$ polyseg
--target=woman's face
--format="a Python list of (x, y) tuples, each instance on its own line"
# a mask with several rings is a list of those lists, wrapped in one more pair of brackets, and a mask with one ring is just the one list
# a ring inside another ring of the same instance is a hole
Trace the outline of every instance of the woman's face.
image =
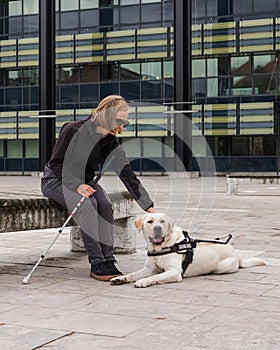
[(115, 135), (120, 134), (122, 133), (124, 129), (125, 129), (124, 124), (120, 123), (123, 121), (126, 122), (128, 117), (128, 111), (118, 111), (116, 115), (116, 124), (118, 124), (118, 126), (111, 131), (111, 134)]

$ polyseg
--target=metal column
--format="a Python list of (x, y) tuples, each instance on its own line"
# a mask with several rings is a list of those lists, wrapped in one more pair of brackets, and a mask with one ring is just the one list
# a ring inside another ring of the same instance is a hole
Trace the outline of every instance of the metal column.
[[(174, 108), (178, 111), (191, 110), (192, 92), (192, 81), (191, 60), (192, 48), (191, 44), (192, 34), (191, 28), (192, 23), (191, 0), (176, 0), (174, 3), (174, 103)], [(192, 134), (191, 122), (192, 116), (190, 112), (174, 113), (174, 150), (180, 161), (175, 161), (175, 171), (192, 171), (192, 154), (191, 150)]]
[[(39, 105), (40, 115), (54, 115), (55, 113), (55, 64), (55, 0), (40, 0), (39, 17)], [(50, 158), (53, 147), (55, 143), (55, 118), (49, 117), (44, 118), (39, 118), (39, 137), (40, 143), (39, 154), (40, 170), (42, 171), (46, 163)]]

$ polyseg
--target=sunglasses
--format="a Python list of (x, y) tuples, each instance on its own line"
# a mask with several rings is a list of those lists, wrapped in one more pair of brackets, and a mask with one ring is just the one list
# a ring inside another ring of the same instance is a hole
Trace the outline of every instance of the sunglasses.
[(130, 124), (131, 123), (127, 120), (125, 120), (118, 118), (116, 118), (117, 125), (119, 126), (123, 125), (124, 128), (128, 127)]

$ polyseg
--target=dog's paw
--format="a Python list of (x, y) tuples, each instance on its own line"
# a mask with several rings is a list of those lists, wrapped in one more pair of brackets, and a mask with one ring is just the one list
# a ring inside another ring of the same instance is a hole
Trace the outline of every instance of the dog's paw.
[(127, 283), (129, 283), (126, 278), (125, 276), (118, 276), (120, 277), (115, 277), (110, 280), (111, 285), (119, 285)]
[(140, 279), (136, 281), (134, 286), (137, 288), (145, 288), (153, 284), (148, 278), (142, 278), (144, 279)]

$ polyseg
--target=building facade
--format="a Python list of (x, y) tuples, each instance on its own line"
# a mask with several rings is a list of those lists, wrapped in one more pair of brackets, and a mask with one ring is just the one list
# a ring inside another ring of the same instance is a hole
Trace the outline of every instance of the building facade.
[[(176, 116), (171, 113), (174, 99), (174, 5), (172, 0), (56, 0), (56, 122), (57, 134), (64, 122), (83, 118), (91, 113), (102, 98), (110, 94), (120, 94), (130, 102), (130, 126), (120, 139), (135, 170), (142, 171), (162, 171), (162, 165), (169, 170), (173, 170), (173, 158), (174, 136), (172, 130), (173, 120)], [(278, 90), (280, 75), (279, 55), (280, 41), (280, 0), (192, 0), (192, 75), (193, 115), (193, 149), (196, 157), (207, 158), (210, 154), (200, 141), (201, 137), (205, 137), (213, 154), (218, 172), (241, 171), (279, 171), (279, 112)], [(39, 0), (0, 0), (0, 171), (17, 171), (24, 172), (38, 170), (39, 130), (38, 126), (39, 94)], [(194, 170), (197, 164), (194, 158)]]

